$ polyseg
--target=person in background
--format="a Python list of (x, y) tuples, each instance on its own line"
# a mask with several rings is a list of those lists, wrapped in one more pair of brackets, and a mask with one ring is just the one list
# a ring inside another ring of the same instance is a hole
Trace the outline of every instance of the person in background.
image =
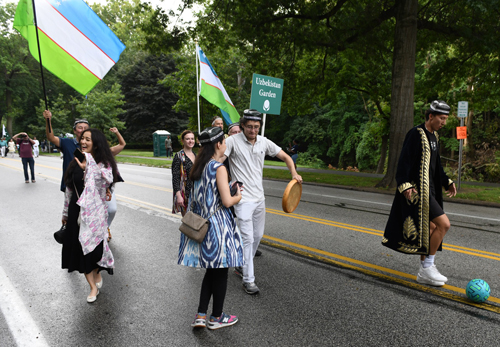
[[(111, 196), (110, 200), (106, 202), (108, 210), (108, 217), (107, 221), (108, 227), (107, 232), (108, 230), (108, 235), (107, 242), (111, 241), (112, 237), (110, 230), (110, 226), (115, 216), (117, 211), (117, 207), (116, 196), (114, 192), (114, 184), (112, 189), (110, 189)], [(126, 144), (125, 140), (116, 127), (109, 128), (109, 130), (116, 135), (118, 140), (119, 144), (112, 147), (110, 149), (113, 156), (117, 155), (125, 148)], [(119, 174), (119, 181), (123, 183), (123, 180)]]
[(79, 143), (81, 134), (87, 129), (89, 128), (89, 122), (85, 119), (79, 119), (75, 120), (73, 127), (75, 138), (56, 137), (53, 132), (54, 130), (51, 124), (52, 113), (46, 109), (43, 113), (43, 115), (46, 120), (46, 131), (47, 139), (60, 149), (61, 157), (63, 160), (63, 172), (60, 189), (63, 193), (65, 191), (65, 187), (64, 176), (69, 163), (73, 160), (74, 156), (73, 154), (76, 148), (79, 148)]
[(33, 154), (36, 159), (39, 155), (39, 142), (36, 137), (35, 135), (33, 138), (34, 143), (33, 146)]
[(212, 127), (221, 127), (219, 128), (223, 129), (224, 125), (222, 117), (216, 116), (212, 119)]
[(238, 122), (237, 122), (230, 124), (228, 127), (228, 136), (231, 136), (237, 134), (241, 132), (240, 126)]
[(5, 138), (6, 137), (2, 137), (0, 141), (0, 150), (2, 159), (4, 157), (5, 157), (6, 154), (7, 142)]
[(23, 132), (24, 133), (18, 133), (11, 138), (16, 141), (19, 148), (19, 155), (22, 159), (23, 169), (24, 171), (25, 183), (29, 183), (28, 169), (27, 168), (29, 164), (30, 169), (31, 179), (32, 183), (36, 183), (34, 171), (34, 161), (32, 151), (32, 147), (34, 143), (34, 140), (30, 139), (27, 133)]
[(398, 163), (396, 175), (396, 180), (398, 185), (382, 242), (383, 245), (399, 252), (420, 255), (420, 268), (417, 275), (417, 282), (434, 286), (444, 286), (448, 279), (439, 272), (434, 262), (437, 251), (441, 250), (444, 237), (450, 227), (450, 222), (443, 209), (443, 187), (447, 192), (448, 197), (453, 197), (457, 193), (454, 182), (446, 175), (441, 164), (437, 131), (445, 125), (451, 108), (443, 100), (434, 100), (425, 114), (425, 122), (411, 129), (406, 135)]
[(113, 274), (114, 264), (114, 258), (107, 242), (107, 208), (105, 203), (108, 188), (118, 181), (118, 170), (105, 135), (97, 129), (86, 129), (80, 135), (80, 146), (85, 157), (83, 163), (77, 158), (73, 159), (68, 167), (64, 178), (66, 186), (64, 206), (62, 216), (62, 223), (66, 225), (66, 234), (63, 241), (62, 256), (62, 268), (70, 272), (77, 271), (84, 274), (90, 287), (90, 292), (86, 299), (89, 304), (95, 302), (103, 283), (101, 271), (106, 270), (109, 274)]
[(181, 212), (182, 216), (185, 215), (188, 202), (192, 186), (192, 182), (189, 178), (190, 171), (195, 161), (195, 155), (193, 151), (193, 148), (195, 144), (195, 138), (194, 133), (190, 130), (184, 130), (181, 135), (181, 140), (183, 144), (183, 148), (175, 155), (172, 163), (172, 167), (171, 171), (172, 175), (173, 199), (172, 212), (173, 214)]
[(166, 154), (167, 158), (171, 158), (173, 153), (172, 146), (172, 141), (170, 136), (168, 134), (165, 140), (165, 142)]
[(11, 158), (14, 158), (14, 156), (16, 152), (16, 145), (12, 138), (11, 138), (8, 143), (8, 152), (11, 153)]
[(294, 139), (293, 141), (293, 145), (290, 145), (289, 143), (289, 152), (291, 153), (291, 157), (294, 163), (295, 167), (295, 170), (297, 167), (296, 162), (297, 160), (299, 151), (300, 143), (297, 139)]
[[(191, 267), (206, 269), (202, 283), (197, 314), (191, 326), (195, 328), (207, 327), (212, 330), (230, 326), (238, 322), (237, 316), (227, 314), (223, 312), (223, 307), (227, 289), (228, 268), (243, 265), (243, 254), (241, 237), (229, 208), (241, 200), (241, 191), (237, 189), (236, 194), (231, 196), (226, 168), (220, 163), (226, 148), (223, 130), (218, 127), (211, 127), (202, 131), (199, 137), (201, 148), (189, 177), (193, 184), (193, 193), (188, 209), (209, 221), (209, 228), (203, 241), (199, 243), (181, 234), (179, 250), (178, 264)], [(212, 299), (212, 313), (207, 323), (207, 315), (210, 299)]]

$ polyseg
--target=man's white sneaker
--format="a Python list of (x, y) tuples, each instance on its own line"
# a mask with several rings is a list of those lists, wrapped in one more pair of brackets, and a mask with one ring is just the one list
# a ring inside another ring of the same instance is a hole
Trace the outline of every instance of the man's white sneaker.
[(422, 283), (429, 284), (435, 286), (442, 286), (446, 283), (448, 279), (444, 276), (440, 274), (435, 265), (430, 266), (432, 267), (424, 268), (421, 266), (417, 276), (417, 282)]

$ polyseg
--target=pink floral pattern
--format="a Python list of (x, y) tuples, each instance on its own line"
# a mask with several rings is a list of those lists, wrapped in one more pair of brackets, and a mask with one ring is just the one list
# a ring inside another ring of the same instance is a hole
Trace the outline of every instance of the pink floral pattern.
[(114, 258), (107, 242), (107, 217), (106, 190), (113, 181), (113, 176), (111, 167), (106, 167), (101, 163), (97, 164), (91, 154), (85, 152), (86, 158), (86, 166), (84, 178), (85, 185), (82, 193), (77, 202), (80, 207), (81, 222), (80, 226), (79, 239), (84, 255), (91, 252), (103, 241), (103, 255), (98, 265), (105, 268), (114, 268)]

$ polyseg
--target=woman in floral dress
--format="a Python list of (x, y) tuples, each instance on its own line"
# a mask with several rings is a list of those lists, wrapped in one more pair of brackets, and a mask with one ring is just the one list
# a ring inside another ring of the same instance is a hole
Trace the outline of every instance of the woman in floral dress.
[(183, 143), (183, 147), (174, 157), (171, 170), (172, 176), (173, 198), (172, 213), (176, 213), (181, 212), (182, 216), (185, 216), (190, 190), (191, 192), (192, 183), (188, 176), (195, 161), (195, 155), (193, 151), (193, 148), (195, 144), (195, 134), (190, 130), (185, 130), (181, 135), (181, 139)]
[(106, 203), (107, 191), (111, 184), (118, 181), (118, 174), (117, 167), (104, 134), (96, 129), (87, 129), (82, 134), (80, 140), (80, 147), (86, 159), (82, 162), (75, 157), (68, 167), (65, 176), (66, 187), (62, 223), (66, 225), (66, 232), (63, 243), (62, 256), (62, 268), (69, 272), (76, 271), (84, 273), (91, 290), (87, 298), (88, 303), (95, 302), (103, 283), (100, 271), (105, 269), (109, 274), (113, 274), (114, 264), (114, 259), (107, 241), (107, 220), (108, 216)]

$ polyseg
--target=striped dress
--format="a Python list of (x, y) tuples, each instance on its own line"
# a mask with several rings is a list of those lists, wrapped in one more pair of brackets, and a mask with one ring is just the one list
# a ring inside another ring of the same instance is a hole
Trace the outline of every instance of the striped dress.
[(204, 218), (208, 218), (212, 213), (222, 206), (222, 208), (215, 212), (209, 220), (210, 224), (206, 236), (202, 243), (198, 243), (181, 234), (178, 258), (178, 264), (192, 267), (207, 268), (223, 268), (234, 267), (243, 265), (243, 255), (242, 242), (239, 230), (236, 225), (231, 211), (227, 208), (223, 206), (217, 186), (216, 179), (216, 172), (217, 168), (224, 165), (212, 159), (205, 167), (201, 178), (193, 183), (193, 193), (190, 197), (190, 203), (187, 210), (191, 210), (191, 200), (195, 200), (192, 206), (194, 212), (200, 215)]

